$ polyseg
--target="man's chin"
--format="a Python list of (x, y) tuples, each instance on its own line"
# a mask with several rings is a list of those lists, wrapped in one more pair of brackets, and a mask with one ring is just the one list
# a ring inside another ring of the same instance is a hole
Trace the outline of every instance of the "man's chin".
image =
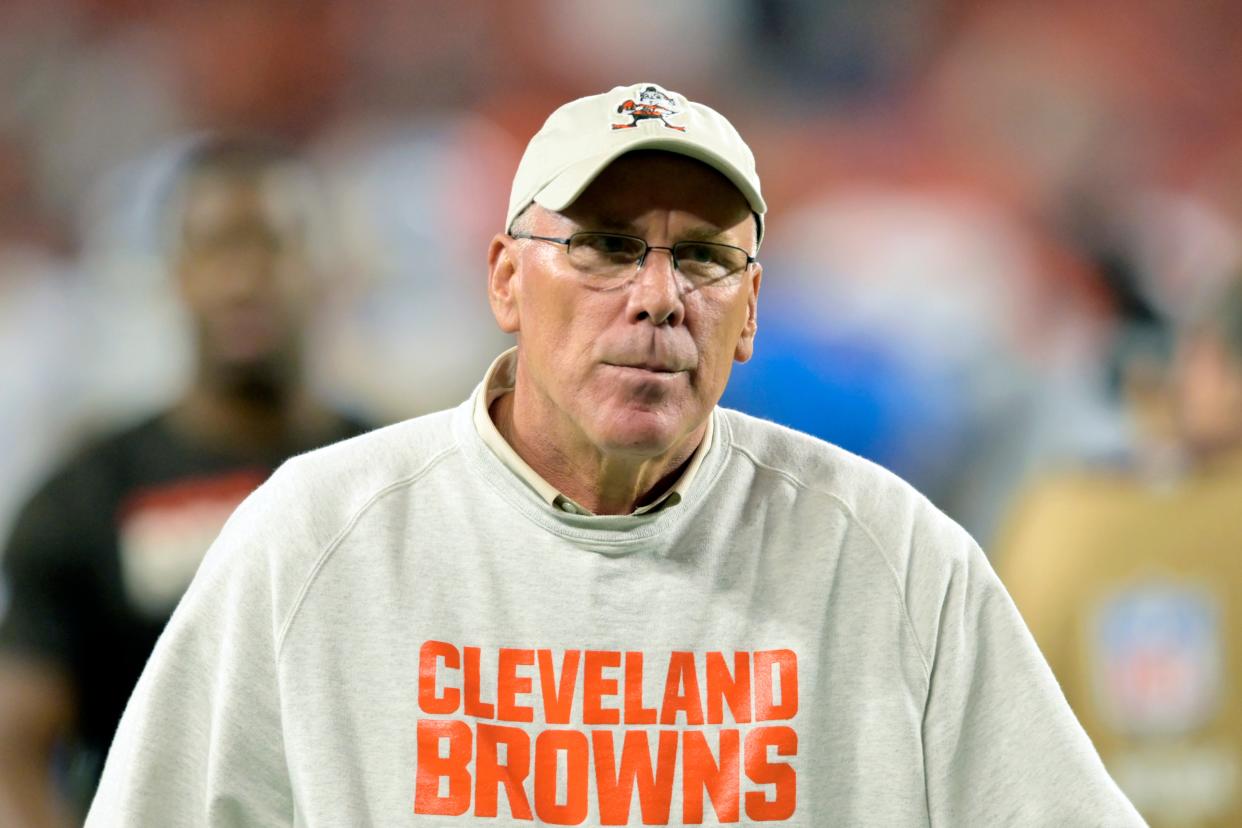
[(289, 390), (290, 382), (286, 371), (278, 360), (273, 359), (224, 362), (218, 364), (214, 373), (220, 387), (232, 396), (257, 402), (280, 402)]
[(642, 409), (633, 409), (614, 412), (597, 425), (596, 444), (603, 452), (648, 457), (656, 457), (669, 452), (686, 433), (684, 419), (667, 411), (653, 411)]

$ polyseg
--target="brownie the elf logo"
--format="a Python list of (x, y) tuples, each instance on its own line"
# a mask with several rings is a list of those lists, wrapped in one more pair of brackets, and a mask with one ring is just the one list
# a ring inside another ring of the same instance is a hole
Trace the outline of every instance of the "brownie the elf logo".
[(648, 86), (640, 92), (637, 102), (631, 98), (618, 105), (616, 113), (630, 116), (630, 123), (612, 123), (612, 130), (637, 128), (639, 121), (657, 119), (667, 128), (682, 132), (686, 131), (686, 127), (669, 124), (667, 117), (679, 113), (674, 99), (655, 86)]
[(570, 650), (471, 647), (430, 640), (422, 644), (419, 656), (417, 755), (414, 810), (417, 814), (482, 818), (502, 816), (557, 825), (580, 825), (592, 815), (600, 825), (654, 825), (778, 821), (789, 819), (796, 810), (798, 735), (792, 724), (798, 710), (797, 656), (789, 649), (729, 652)]

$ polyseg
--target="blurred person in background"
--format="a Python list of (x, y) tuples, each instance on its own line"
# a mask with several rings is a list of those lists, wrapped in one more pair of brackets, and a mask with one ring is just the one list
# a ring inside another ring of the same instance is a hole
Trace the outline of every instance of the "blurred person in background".
[[(1242, 278), (1228, 284), (1188, 319), (1178, 338), (1165, 407), (1152, 395), (1152, 350), (1140, 354), (1135, 402), (1152, 444), (1136, 456), (1131, 468), (1064, 475), (1039, 482), (1021, 500), (1004, 531), (997, 555), (999, 571), (1076, 711), (1115, 778), (1153, 826), (1234, 826), (1242, 824), (1242, 632), (1242, 612), (1235, 601), (1242, 588), (1242, 384)], [(1168, 461), (1172, 446), (1179, 462)]]
[(20, 513), (3, 554), (3, 594), (0, 598), (0, 825), (53, 825), (76, 819), (94, 788), (101, 763), (127, 698), (157, 638), (207, 548), (234, 507), (288, 456), (362, 432), (364, 427), (325, 408), (307, 391), (303, 366), (304, 327), (315, 304), (318, 276), (313, 255), (315, 200), (308, 168), (293, 152), (255, 137), (217, 136), (201, 140), (187, 152), (171, 190), (166, 213), (171, 266), (191, 322), (196, 346), (194, 379), (174, 407), (89, 446), (50, 479)]

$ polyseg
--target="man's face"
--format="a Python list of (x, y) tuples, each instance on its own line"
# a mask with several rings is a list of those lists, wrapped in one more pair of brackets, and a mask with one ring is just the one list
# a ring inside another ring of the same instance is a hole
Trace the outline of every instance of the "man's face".
[(296, 207), (279, 185), (279, 176), (255, 174), (200, 173), (185, 184), (184, 216), (176, 265), (180, 288), (196, 331), (200, 365), (212, 378), (228, 383), (268, 383), (284, 381), (294, 366), (299, 349), (299, 333), (307, 307), (312, 279), (308, 272), (303, 233)]
[[(733, 361), (745, 362), (752, 354), (761, 271), (757, 264), (719, 282), (695, 287), (674, 269), (668, 252), (653, 250), (629, 283), (602, 290), (571, 264), (563, 245), (498, 236), (492, 247), (492, 304), (501, 328), (518, 335), (518, 387), (525, 383), (544, 425), (556, 430), (548, 439), (592, 446), (599, 452), (652, 456), (663, 454), (701, 427), (726, 387)], [(651, 245), (668, 247), (681, 240), (715, 241), (754, 251), (756, 226), (746, 200), (728, 180), (708, 166), (682, 156), (657, 151), (626, 154), (607, 168), (562, 215), (533, 205), (522, 220), (523, 229), (537, 235), (565, 237), (582, 230), (614, 231), (644, 238)]]
[(1233, 449), (1242, 444), (1242, 367), (1219, 335), (1211, 331), (1202, 331), (1187, 338), (1179, 352), (1175, 384), (1178, 414), (1183, 437), (1193, 450), (1204, 452)]

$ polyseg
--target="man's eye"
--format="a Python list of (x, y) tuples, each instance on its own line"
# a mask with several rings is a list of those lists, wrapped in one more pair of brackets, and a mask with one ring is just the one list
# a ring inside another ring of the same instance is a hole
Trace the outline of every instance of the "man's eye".
[(603, 251), (612, 253), (624, 251), (627, 247), (624, 240), (610, 237), (598, 237), (596, 241), (597, 248)]
[(698, 244), (681, 244), (677, 253), (679, 263), (686, 266), (691, 266), (702, 269), (722, 269), (726, 272), (730, 272), (738, 267), (734, 251), (724, 246), (706, 243)]
[(695, 245), (683, 245), (682, 250), (682, 257), (689, 261), (702, 264), (713, 263), (717, 261), (719, 257), (709, 245), (693, 244)]
[(579, 245), (588, 249), (592, 252), (612, 257), (632, 257), (638, 255), (636, 241), (622, 237), (605, 235), (590, 235), (582, 237), (577, 241)]

